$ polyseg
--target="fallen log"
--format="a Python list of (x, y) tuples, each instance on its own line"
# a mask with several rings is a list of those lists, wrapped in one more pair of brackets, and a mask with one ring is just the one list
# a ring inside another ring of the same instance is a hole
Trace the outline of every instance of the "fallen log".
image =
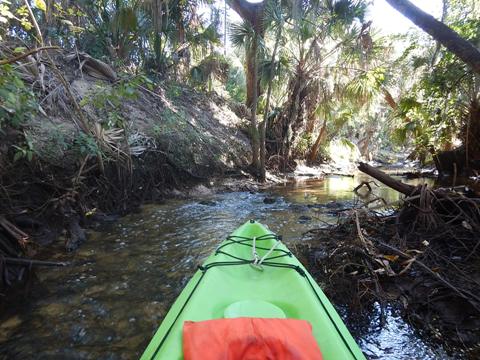
[(372, 177), (376, 179), (389, 187), (407, 196), (413, 195), (412, 194), (416, 188), (416, 187), (404, 183), (400, 181), (393, 178), (387, 174), (380, 170), (365, 163), (360, 162), (358, 168), (359, 170)]

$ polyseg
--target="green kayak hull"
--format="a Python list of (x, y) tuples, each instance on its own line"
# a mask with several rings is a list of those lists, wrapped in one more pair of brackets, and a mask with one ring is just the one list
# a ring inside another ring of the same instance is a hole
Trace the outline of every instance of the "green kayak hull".
[[(229, 317), (282, 317), (307, 320), (312, 324), (313, 333), (325, 360), (366, 359), (334, 308), (315, 281), (302, 265), (277, 238), (268, 228), (256, 221), (249, 221), (238, 228), (210, 255), (188, 283), (167, 314), (141, 358), (142, 360), (163, 359), (174, 360), (183, 359), (182, 342), (183, 321), (199, 321)], [(255, 266), (251, 263), (254, 258), (253, 249), (254, 237), (257, 259), (265, 258), (260, 266)]]

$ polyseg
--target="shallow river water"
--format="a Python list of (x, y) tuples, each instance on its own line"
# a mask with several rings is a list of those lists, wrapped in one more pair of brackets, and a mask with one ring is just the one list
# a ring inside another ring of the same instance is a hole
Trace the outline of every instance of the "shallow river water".
[[(66, 268), (41, 269), (37, 273), (38, 278), (32, 294), (24, 304), (19, 304), (14, 313), (0, 320), (0, 359), (135, 359), (139, 357), (172, 303), (192, 275), (197, 265), (233, 230), (248, 219), (256, 219), (265, 223), (274, 231), (283, 235), (286, 244), (294, 247), (296, 241), (302, 241), (302, 232), (337, 220), (331, 210), (349, 206), (357, 200), (352, 190), (362, 178), (337, 177), (333, 176), (323, 180), (299, 182), (263, 193), (238, 192), (219, 194), (196, 200), (171, 200), (161, 205), (149, 205), (142, 207), (141, 212), (127, 216), (112, 224), (102, 227), (101, 231), (91, 231), (87, 242), (75, 253), (56, 255), (55, 260), (68, 261), (73, 265)], [(381, 330), (375, 325), (356, 339), (369, 359), (451, 359), (438, 347), (426, 343), (399, 317), (392, 312), (387, 317), (387, 324)], [(399, 194), (385, 187), (374, 187), (374, 193), (389, 201), (397, 201)], [(264, 203), (265, 197), (272, 197), (276, 202), (269, 204)]]

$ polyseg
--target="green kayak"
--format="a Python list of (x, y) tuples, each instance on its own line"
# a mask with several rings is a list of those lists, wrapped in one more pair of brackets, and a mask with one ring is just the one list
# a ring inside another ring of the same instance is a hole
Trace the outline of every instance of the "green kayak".
[(366, 359), (330, 302), (308, 272), (281, 241), (280, 237), (275, 235), (263, 225), (253, 220), (242, 225), (225, 240), (197, 271), (176, 300), (142, 356), (142, 360), (160, 359), (171, 360), (183, 359), (182, 348), (182, 329), (185, 321), (200, 321), (214, 319), (243, 317), (290, 318), (307, 320), (313, 327), (313, 334), (321, 350), (324, 360)]

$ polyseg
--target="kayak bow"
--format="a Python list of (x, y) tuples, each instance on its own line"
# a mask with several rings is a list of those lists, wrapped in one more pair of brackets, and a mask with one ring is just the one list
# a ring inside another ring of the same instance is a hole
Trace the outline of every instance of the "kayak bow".
[(251, 220), (234, 231), (199, 268), (174, 303), (141, 358), (142, 360), (165, 359), (172, 360), (183, 359), (182, 346), (182, 329), (185, 321), (200, 321), (214, 319), (243, 317), (270, 318), (288, 318), (308, 320), (313, 328), (313, 334), (321, 350), (324, 360), (365, 360), (364, 356), (343, 322), (330, 302), (312, 277), (281, 241), (281, 238), (256, 221)]

